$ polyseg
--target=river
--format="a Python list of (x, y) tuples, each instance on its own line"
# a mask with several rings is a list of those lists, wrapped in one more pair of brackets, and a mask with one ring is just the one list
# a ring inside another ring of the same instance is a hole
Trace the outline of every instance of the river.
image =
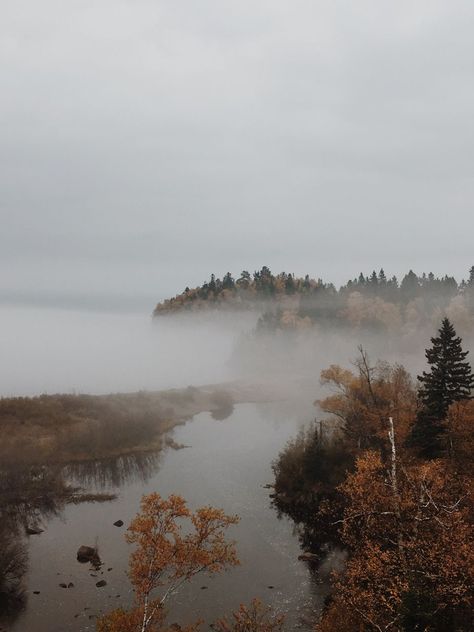
[[(278, 518), (265, 485), (272, 482), (271, 464), (288, 441), (301, 427), (304, 416), (281, 403), (238, 405), (226, 420), (216, 420), (208, 413), (202, 413), (173, 431), (173, 440), (188, 447), (178, 450), (169, 449), (162, 454), (69, 468), (69, 478), (99, 491), (110, 491), (118, 494), (116, 500), (104, 503), (85, 503), (67, 506), (60, 514), (44, 522), (44, 533), (29, 536), (29, 568), (26, 579), (26, 607), (9, 628), (13, 632), (77, 632), (95, 629), (95, 617), (119, 605), (129, 606), (132, 595), (126, 572), (129, 547), (124, 540), (125, 527), (138, 511), (140, 496), (155, 490), (164, 496), (177, 492), (187, 499), (191, 508), (209, 504), (240, 515), (240, 522), (228, 535), (236, 540), (241, 566), (215, 577), (199, 576), (171, 599), (169, 622), (187, 623), (200, 618), (210, 622), (256, 597), (273, 606), (277, 612), (287, 613), (285, 630), (308, 630), (326, 595), (331, 561), (326, 561), (322, 574), (311, 571), (306, 563), (297, 559), (301, 551), (294, 525), (287, 517)], [(76, 551), (81, 544), (92, 545), (97, 543), (104, 566), (97, 573), (76, 561)], [(107, 586), (96, 588), (96, 582), (106, 579)], [(123, 519), (124, 527), (118, 528), (112, 523)], [(75, 584), (70, 588), (61, 588), (60, 583)]]

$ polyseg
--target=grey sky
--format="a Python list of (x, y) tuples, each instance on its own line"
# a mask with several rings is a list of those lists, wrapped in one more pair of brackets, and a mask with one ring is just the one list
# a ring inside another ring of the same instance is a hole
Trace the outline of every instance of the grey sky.
[(0, 292), (6, 297), (60, 300), (61, 296), (124, 296), (125, 300), (150, 301), (201, 282), (210, 275), (267, 265), (273, 270), (306, 273), (339, 283), (383, 265), (389, 275), (413, 269), (465, 276), (473, 263), (474, 200), (474, 4), (460, 1), (341, 1), (109, 0), (0, 0), (0, 275)]

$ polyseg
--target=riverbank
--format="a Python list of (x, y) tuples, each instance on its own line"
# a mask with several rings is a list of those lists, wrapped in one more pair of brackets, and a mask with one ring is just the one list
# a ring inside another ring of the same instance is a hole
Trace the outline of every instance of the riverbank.
[[(221, 508), (228, 514), (239, 514), (240, 522), (232, 528), (231, 539), (236, 540), (241, 566), (213, 577), (196, 577), (192, 583), (185, 584), (170, 604), (170, 622), (178, 621), (183, 627), (198, 619), (204, 619), (207, 625), (257, 596), (279, 614), (287, 613), (286, 630), (306, 632), (313, 630), (314, 613), (318, 613), (327, 594), (328, 576), (316, 577), (307, 563), (298, 559), (302, 551), (293, 522), (285, 517), (279, 518), (268, 497), (270, 490), (263, 486), (272, 480), (271, 463), (288, 441), (298, 430), (300, 423), (298, 415), (287, 411), (283, 402), (238, 404), (224, 422), (217, 421), (208, 411), (198, 415), (190, 422), (177, 426), (171, 434), (176, 443), (190, 447), (181, 450), (165, 449), (149, 462), (138, 461), (139, 454), (117, 460), (116, 467), (124, 476), (109, 477), (110, 460), (98, 461), (94, 469), (88, 473), (86, 464), (63, 468), (66, 482), (99, 492), (115, 493), (117, 498), (109, 503), (90, 502), (64, 505), (55, 515), (43, 516), (39, 525), (43, 533), (28, 538), (29, 570), (23, 581), (27, 603), (16, 619), (7, 626), (11, 632), (81, 632), (94, 629), (96, 618), (115, 607), (129, 608), (134, 599), (126, 573), (131, 550), (124, 537), (124, 530), (136, 515), (142, 495), (157, 492), (164, 498), (175, 493), (188, 500), (193, 510), (208, 505)], [(75, 559), (80, 545), (96, 546), (104, 564), (98, 573)], [(108, 584), (98, 588), (95, 583), (104, 579)], [(75, 585), (68, 590), (61, 587), (62, 583)], [(123, 527), (113, 525), (118, 520), (123, 521)]]
[(151, 450), (156, 451), (171, 443), (168, 434), (174, 427), (183, 423), (202, 412), (210, 412), (214, 419), (223, 419), (232, 413), (234, 404), (266, 402), (284, 399), (287, 395), (279, 386), (269, 383), (232, 382), (228, 383), (159, 391), (144, 391), (103, 395), (76, 395), (62, 394), (0, 399), (0, 430), (2, 438), (0, 449), (0, 458), (4, 464), (16, 467), (42, 463), (57, 464), (76, 461), (114, 457)]

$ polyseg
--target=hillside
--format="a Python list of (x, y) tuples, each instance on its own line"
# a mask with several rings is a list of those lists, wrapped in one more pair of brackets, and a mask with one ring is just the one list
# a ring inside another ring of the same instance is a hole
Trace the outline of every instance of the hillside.
[(262, 314), (258, 325), (259, 330), (293, 329), (308, 328), (315, 324), (348, 327), (365, 327), (395, 330), (408, 326), (412, 328), (439, 320), (442, 315), (447, 314), (463, 332), (472, 330), (474, 326), (474, 266), (470, 269), (468, 279), (459, 282), (452, 276), (437, 277), (432, 273), (419, 276), (411, 270), (400, 280), (393, 276), (388, 279), (383, 269), (368, 276), (361, 274), (338, 289), (334, 285), (308, 276), (300, 277), (284, 272), (274, 275), (265, 265), (261, 270), (251, 274), (244, 270), (236, 280), (229, 271), (220, 279), (213, 274), (208, 282), (194, 288), (187, 287), (182, 293), (157, 305), (153, 313), (154, 317), (180, 312), (212, 310), (256, 310)]

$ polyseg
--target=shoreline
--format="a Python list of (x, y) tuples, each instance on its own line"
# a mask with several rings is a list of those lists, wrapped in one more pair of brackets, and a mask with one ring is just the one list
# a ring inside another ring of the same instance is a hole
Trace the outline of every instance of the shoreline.
[(0, 398), (0, 431), (2, 436), (0, 459), (7, 467), (30, 466), (45, 463), (52, 465), (95, 460), (103, 458), (117, 458), (139, 452), (159, 451), (168, 445), (167, 436), (175, 427), (186, 422), (199, 413), (208, 412), (217, 420), (226, 418), (233, 410), (234, 405), (244, 403), (263, 403), (288, 399), (291, 392), (271, 382), (259, 382), (238, 381), (195, 387), (101, 395), (72, 395), (60, 394), (29, 397)]

